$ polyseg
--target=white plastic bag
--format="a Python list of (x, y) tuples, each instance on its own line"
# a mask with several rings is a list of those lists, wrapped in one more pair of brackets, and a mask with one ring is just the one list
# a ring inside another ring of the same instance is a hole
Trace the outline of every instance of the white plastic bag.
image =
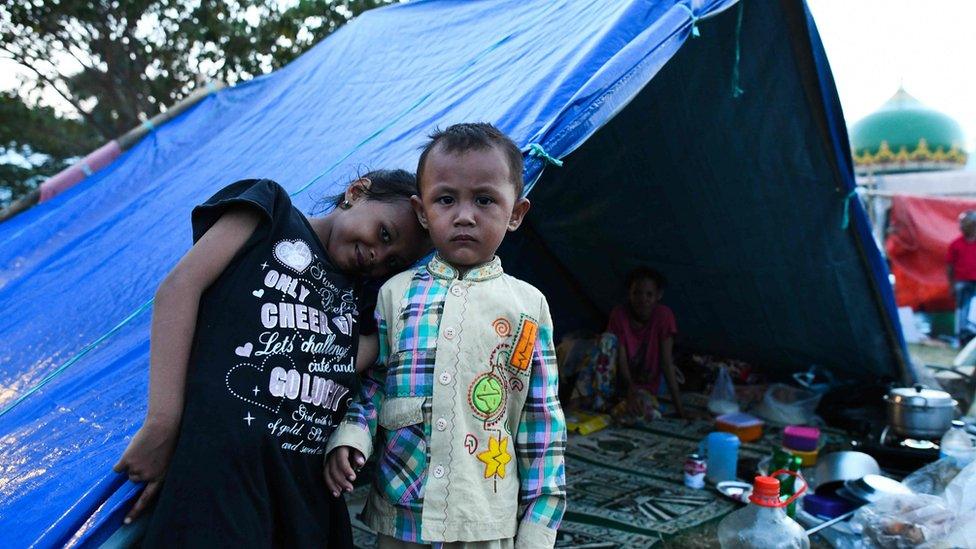
[(950, 482), (959, 474), (960, 470), (951, 459), (944, 458), (928, 464), (911, 473), (903, 479), (903, 484), (915, 493), (942, 496)]
[(716, 416), (731, 413), (737, 413), (740, 409), (736, 398), (734, 385), (726, 367), (722, 366), (720, 369), (709, 399), (708, 406), (709, 411)]
[(868, 547), (900, 548), (905, 547), (976, 549), (976, 461), (960, 471), (952, 466), (951, 461), (943, 459), (928, 465), (914, 472), (905, 479), (905, 485), (912, 489), (939, 493), (889, 496), (859, 509), (850, 523), (855, 530), (862, 532), (862, 543)]
[(756, 410), (756, 414), (767, 420), (783, 424), (810, 425), (819, 422), (815, 412), (822, 395), (808, 390), (783, 384), (775, 383), (769, 386)]
[(851, 528), (862, 533), (862, 542), (868, 547), (899, 549), (917, 547), (943, 539), (949, 534), (955, 521), (955, 513), (946, 506), (945, 500), (941, 497), (923, 494), (900, 494), (885, 497), (859, 509), (851, 520)]
[(943, 495), (949, 508), (961, 516), (976, 516), (976, 461), (968, 465), (959, 472), (947, 486)]

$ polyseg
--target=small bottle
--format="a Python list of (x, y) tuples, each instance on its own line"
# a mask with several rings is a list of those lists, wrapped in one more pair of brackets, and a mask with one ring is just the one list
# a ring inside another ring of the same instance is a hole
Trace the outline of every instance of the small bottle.
[(769, 472), (787, 468), (787, 466), (792, 455), (781, 447), (775, 447), (768, 467)]
[[(799, 494), (794, 495), (788, 502), (780, 502), (780, 483), (775, 477), (756, 476), (749, 505), (730, 514), (721, 521), (718, 528), (719, 545), (724, 549), (810, 549), (809, 539), (803, 528), (786, 514), (783, 507), (794, 501)], [(775, 474), (782, 473), (776, 470)]]
[(950, 458), (954, 463), (957, 468), (962, 469), (970, 463), (976, 460), (976, 442), (971, 435), (966, 432), (964, 422), (959, 420), (953, 420), (951, 426), (943, 436), (940, 442), (940, 458)]
[[(781, 500), (784, 495), (787, 499), (795, 493), (796, 489), (796, 477), (792, 475), (785, 475), (780, 478), (781, 486)], [(790, 456), (786, 467), (790, 472), (799, 473), (802, 465), (802, 458), (798, 456)], [(786, 508), (786, 515), (794, 520), (796, 516), (797, 503), (794, 499)]]

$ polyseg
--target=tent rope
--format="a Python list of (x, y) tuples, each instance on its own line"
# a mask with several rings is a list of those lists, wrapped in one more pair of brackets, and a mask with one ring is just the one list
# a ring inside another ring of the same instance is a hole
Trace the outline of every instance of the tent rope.
[(735, 53), (732, 77), (732, 98), (736, 99), (742, 96), (745, 92), (740, 86), (740, 79), (741, 35), (744, 6), (744, 0), (740, 0), (739, 5), (735, 35)]
[(542, 146), (541, 144), (535, 143), (528, 144), (528, 152), (529, 156), (543, 159), (547, 163), (559, 167), (563, 167), (563, 161), (550, 155)]
[[(289, 195), (293, 197), (305, 191), (313, 184), (329, 173), (367, 144), (383, 133), (404, 117), (418, 108), (437, 92), (447, 87), (477, 64), (483, 58), (497, 49), (515, 35), (523, 31), (524, 27), (507, 34), (480, 52), (459, 68), (440, 85), (424, 94), (406, 109), (355, 145), (351, 150), (334, 162), (326, 169)], [(103, 342), (115, 334), (131, 321), (153, 305), (155, 298), (151, 298), (139, 307), (108, 331), (84, 347), (60, 366), (42, 379), (39, 383), (29, 389), (0, 412), (0, 418), (23, 402), (31, 395), (60, 375)], [(559, 166), (562, 162), (546, 154), (545, 158)], [(154, 129), (152, 122), (147, 120), (142, 123), (150, 130)]]
[(687, 10), (691, 20), (691, 35), (696, 38), (700, 37), (700, 32), (697, 24), (699, 17), (695, 14), (690, 6), (682, 3), (679, 3), (675, 5)]
[(856, 189), (852, 190), (844, 197), (843, 202), (844, 206), (841, 226), (842, 230), (847, 230), (850, 224), (850, 206), (853, 199), (857, 198), (857, 193)]

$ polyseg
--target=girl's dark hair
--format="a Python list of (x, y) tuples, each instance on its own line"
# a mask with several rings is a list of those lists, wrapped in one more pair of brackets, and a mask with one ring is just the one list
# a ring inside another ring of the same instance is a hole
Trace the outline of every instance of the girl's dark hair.
[(663, 274), (649, 267), (642, 266), (636, 268), (629, 272), (625, 280), (625, 288), (628, 292), (636, 282), (643, 280), (650, 280), (654, 282), (659, 291), (664, 289), (667, 285), (667, 281)]
[[(371, 184), (362, 194), (369, 200), (375, 200), (383, 202), (394, 202), (402, 200), (409, 201), (410, 197), (418, 194), (417, 180), (413, 173), (400, 169), (378, 169), (366, 173), (356, 179), (369, 179)], [(319, 212), (338, 207), (345, 199), (344, 192), (333, 196), (326, 196), (316, 206), (315, 211)]]

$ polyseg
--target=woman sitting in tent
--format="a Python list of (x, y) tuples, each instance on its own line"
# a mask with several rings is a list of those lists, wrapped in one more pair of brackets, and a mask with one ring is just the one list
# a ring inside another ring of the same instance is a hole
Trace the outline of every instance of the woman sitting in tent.
[(666, 382), (677, 412), (682, 418), (686, 416), (680, 397), (678, 374), (673, 358), (673, 340), (677, 330), (675, 318), (670, 308), (660, 302), (666, 282), (664, 276), (650, 268), (640, 267), (631, 272), (626, 279), (627, 302), (612, 309), (606, 332), (597, 337), (567, 337), (559, 346), (561, 377), (566, 379), (568, 387), (567, 393), (574, 391), (579, 394), (579, 406), (597, 411), (608, 411), (624, 422), (649, 421), (660, 416), (656, 397), (662, 393), (662, 379)]

